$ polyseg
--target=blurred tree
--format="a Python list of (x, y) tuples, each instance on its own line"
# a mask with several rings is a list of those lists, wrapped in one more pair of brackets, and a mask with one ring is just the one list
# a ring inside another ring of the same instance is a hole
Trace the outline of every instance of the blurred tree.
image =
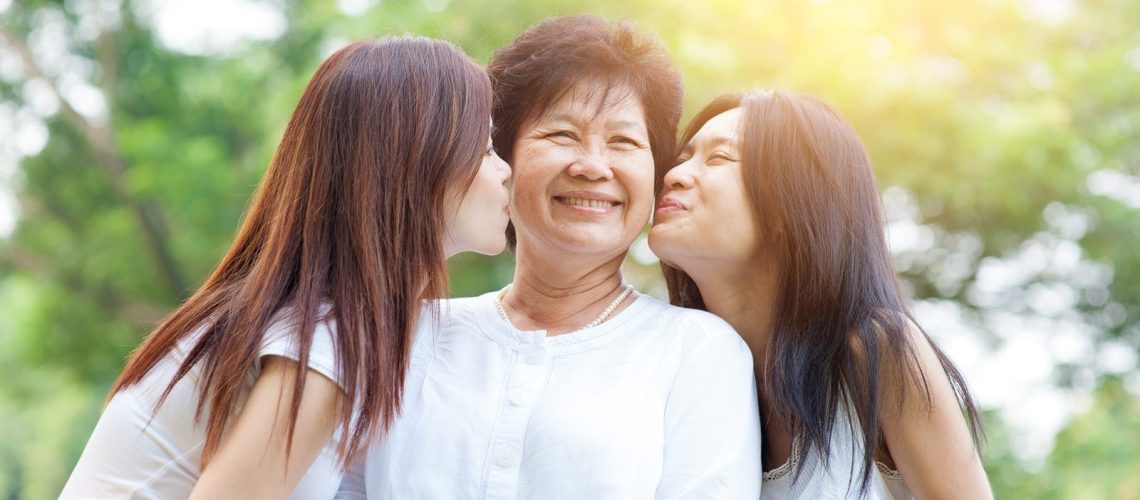
[[(1089, 324), (1096, 342), (1140, 347), (1140, 223), (1140, 31), (1140, 3), (1129, 0), (1099, 0), (1077, 4), (1023, 0), (970, 0), (949, 3), (837, 0), (801, 2), (594, 0), (452, 2), (448, 0), (318, 1), (288, 0), (256, 3), (283, 15), (283, 33), (192, 54), (169, 46), (155, 27), (154, 10), (164, 2), (121, 0), (24, 0), (0, 6), (0, 119), (13, 118), (0, 154), (22, 151), (15, 183), (21, 215), (15, 232), (0, 239), (0, 440), (0, 493), (13, 498), (54, 498), (98, 415), (100, 400), (138, 339), (204, 279), (227, 245), (304, 84), (323, 57), (351, 39), (406, 32), (451, 39), (480, 61), (531, 24), (548, 16), (586, 11), (630, 19), (664, 39), (686, 77), (688, 115), (718, 94), (761, 86), (811, 91), (837, 106), (863, 134), (884, 189), (895, 239), (909, 226), (917, 236), (895, 248), (899, 267), (915, 299), (943, 298), (972, 313), (978, 327), (1000, 342), (1002, 333), (987, 320), (993, 311), (1048, 316)], [(1091, 358), (1057, 376), (1064, 385), (1083, 372), (1106, 381), (1090, 409), (1067, 426), (1041, 470), (1031, 470), (1010, 452), (1011, 429), (990, 411), (994, 439), (986, 458), (1000, 497), (1074, 496), (1093, 474), (1103, 495), (1135, 499), (1137, 463), (1125, 457), (1135, 440), (1136, 400)], [(511, 257), (461, 256), (451, 262), (454, 292), (467, 296), (499, 287), (511, 278)], [(14, 144), (23, 132), (42, 124), (49, 136), (42, 149)], [(648, 262), (630, 262), (630, 279), (659, 290)], [(1016, 276), (995, 282), (993, 274), (1013, 268)]]
[(1052, 451), (1043, 463), (1028, 471), (1020, 467), (1016, 459), (1009, 454), (1010, 443), (1017, 431), (1001, 424), (1000, 420), (991, 419), (991, 445), (986, 461), (996, 498), (1018, 498), (1087, 500), (1100, 499), (1140, 499), (1140, 456), (1136, 452), (1136, 443), (1140, 442), (1140, 401), (1126, 390), (1119, 379), (1108, 379), (1092, 396), (1090, 408), (1075, 417), (1058, 435)]

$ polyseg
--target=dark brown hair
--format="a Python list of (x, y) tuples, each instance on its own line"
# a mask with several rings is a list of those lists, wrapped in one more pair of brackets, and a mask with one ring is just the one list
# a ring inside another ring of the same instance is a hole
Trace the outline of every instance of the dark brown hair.
[[(686, 145), (708, 120), (735, 107), (743, 110), (738, 142), (742, 155), (742, 177), (759, 230), (780, 270), (775, 303), (756, 306), (773, 308), (773, 328), (762, 357), (759, 380), (781, 425), (802, 444), (804, 453), (816, 451), (827, 458), (837, 409), (849, 397), (859, 420), (863, 443), (861, 490), (866, 490), (876, 452), (884, 441), (878, 424), (886, 395), (898, 395), (911, 383), (920, 390), (928, 409), (931, 396), (908, 331), (916, 325), (903, 297), (886, 242), (878, 191), (868, 155), (852, 126), (836, 111), (814, 96), (777, 91), (770, 93), (735, 94), (718, 97), (691, 121), (681, 140)], [(684, 271), (662, 264), (672, 304), (705, 310), (705, 305), (696, 284)], [(931, 342), (943, 370), (954, 387), (979, 447), (981, 421), (965, 381), (949, 359)]]
[[(548, 19), (531, 27), (508, 45), (496, 51), (488, 67), (495, 98), (493, 110), (494, 123), (493, 142), (501, 157), (511, 160), (515, 141), (523, 124), (538, 117), (580, 82), (590, 82), (602, 85), (599, 106), (605, 103), (610, 92), (625, 86), (639, 100), (644, 109), (649, 141), (657, 169), (668, 168), (675, 159), (675, 139), (682, 109), (683, 87), (681, 78), (664, 48), (653, 38), (640, 33), (628, 22), (611, 23), (595, 15), (583, 14)], [(508, 226), (508, 241), (514, 245), (514, 226)]]
[[(443, 296), (448, 288), (443, 245), (445, 203), (472, 182), (487, 145), (491, 99), (490, 84), (483, 70), (452, 44), (424, 38), (401, 37), (357, 42), (334, 53), (320, 66), (304, 91), (231, 248), (202, 287), (155, 330), (133, 354), (110, 394), (137, 383), (184, 338), (193, 345), (158, 403), (162, 403), (178, 381), (197, 365), (203, 367), (196, 420), (208, 410), (202, 465), (215, 453), (227, 422), (233, 416), (270, 321), (278, 311), (288, 311), (300, 365), (307, 366), (315, 325), (326, 320), (334, 327), (334, 345), (345, 396), (338, 412), (344, 433), (338, 448), (341, 460), (348, 461), (389, 428), (399, 408), (413, 330), (423, 299)], [(304, 370), (298, 370), (292, 393), (288, 439), (291, 444), (302, 394)]]

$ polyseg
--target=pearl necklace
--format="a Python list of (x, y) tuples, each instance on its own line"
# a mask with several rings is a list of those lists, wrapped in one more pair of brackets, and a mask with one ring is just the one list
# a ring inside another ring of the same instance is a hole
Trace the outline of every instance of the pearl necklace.
[[(625, 299), (632, 293), (633, 289), (624, 284), (622, 286), (623, 290), (615, 300), (597, 317), (583, 326), (568, 333), (576, 332), (588, 329), (596, 326), (604, 322)], [(501, 299), (509, 289), (511, 285), (509, 283), (500, 293), (495, 296), (494, 303), (500, 316), (510, 325), (511, 321), (504, 307)]]

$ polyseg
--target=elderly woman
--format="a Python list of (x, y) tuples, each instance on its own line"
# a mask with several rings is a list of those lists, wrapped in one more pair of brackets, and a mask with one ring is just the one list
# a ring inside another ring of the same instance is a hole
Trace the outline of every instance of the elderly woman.
[(671, 164), (682, 90), (680, 79), (661, 47), (624, 24), (613, 25), (591, 15), (552, 19), (536, 25), (497, 53), (488, 68), (496, 96), (494, 145), (513, 166), (512, 216), (517, 265), (513, 284), (500, 291), (444, 303), (437, 324), (425, 324), (417, 333), (401, 414), (386, 438), (374, 445), (341, 490), (345, 497), (421, 499), (624, 499), (679, 498), (756, 499), (760, 484), (759, 422), (751, 357), (746, 344), (726, 323), (708, 313), (674, 307), (634, 292), (623, 282), (620, 267), (631, 243), (646, 225), (654, 203), (655, 168)]

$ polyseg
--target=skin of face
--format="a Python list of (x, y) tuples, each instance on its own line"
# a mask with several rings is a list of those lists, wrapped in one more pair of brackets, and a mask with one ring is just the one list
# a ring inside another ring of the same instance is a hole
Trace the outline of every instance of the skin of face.
[(462, 251), (471, 251), (487, 255), (495, 255), (502, 252), (506, 245), (505, 229), (509, 220), (509, 209), (510, 193), (507, 185), (511, 175), (511, 167), (498, 156), (488, 141), (488, 149), (482, 160), (475, 177), (460, 200), (451, 199), (447, 207), (448, 218), (446, 222), (447, 239), (446, 252), (448, 257)]
[(518, 133), (511, 162), (513, 170), (511, 213), (520, 248), (526, 247), (538, 255), (594, 255), (608, 257), (624, 254), (646, 224), (653, 206), (654, 165), (643, 107), (634, 93), (625, 88), (611, 88), (607, 94), (597, 85), (581, 83), (571, 89), (542, 114), (524, 123)]
[(708, 261), (747, 263), (756, 258), (759, 245), (757, 227), (742, 176), (742, 161), (738, 140), (742, 110), (735, 108), (714, 117), (704, 124), (682, 151), (677, 165), (666, 173), (662, 197), (658, 203), (649, 237), (650, 246), (657, 256), (669, 264), (686, 271)]

